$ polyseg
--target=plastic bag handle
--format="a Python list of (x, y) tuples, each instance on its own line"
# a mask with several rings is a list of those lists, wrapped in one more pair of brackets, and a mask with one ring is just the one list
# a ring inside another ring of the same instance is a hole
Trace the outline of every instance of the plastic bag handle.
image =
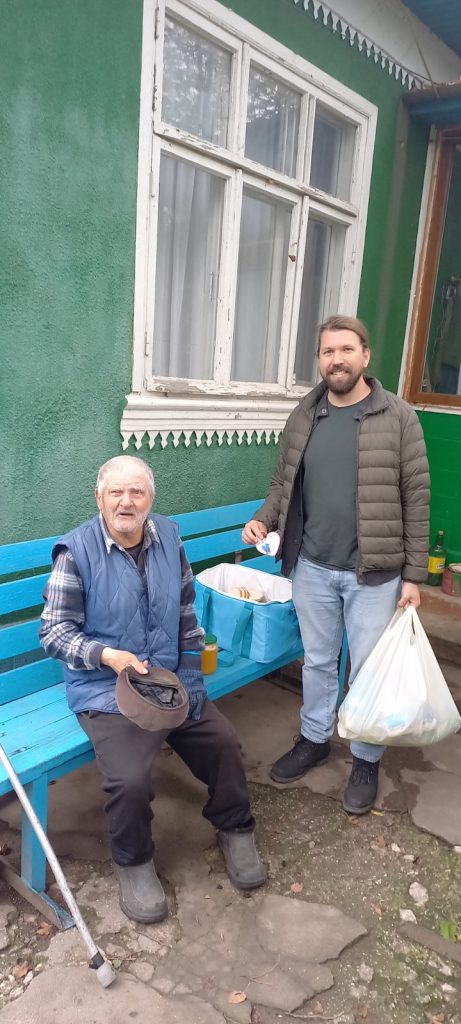
[(401, 607), (396, 609), (392, 617), (387, 626), (387, 630), (391, 630), (401, 621), (402, 617), (405, 613), (405, 611), (410, 611), (411, 608), (405, 610)]

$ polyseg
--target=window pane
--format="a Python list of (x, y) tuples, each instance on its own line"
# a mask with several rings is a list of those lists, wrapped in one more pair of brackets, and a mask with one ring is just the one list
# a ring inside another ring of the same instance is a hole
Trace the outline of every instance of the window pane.
[(245, 151), (246, 156), (279, 172), (294, 176), (296, 171), (299, 124), (301, 99), (300, 95), (288, 87), (278, 79), (251, 66), (250, 68)]
[(234, 381), (248, 381), (272, 383), (277, 381), (282, 316), (292, 208), (288, 203), (260, 196), (249, 190), (244, 190), (242, 208), (239, 251), (237, 294), (232, 369), (231, 376)]
[(164, 40), (164, 67), (162, 113), (163, 120), (194, 135), (222, 146), (227, 145), (230, 83), (232, 57), (228, 51), (173, 19), (166, 17)]
[(162, 155), (160, 174), (153, 365), (153, 375), (201, 379), (213, 378), (213, 369), (218, 277), (224, 191), (224, 181), (215, 175), (169, 156)]
[(297, 384), (312, 384), (318, 379), (316, 352), (318, 327), (322, 320), (338, 311), (338, 303), (345, 236), (345, 228), (319, 219), (311, 219), (308, 225), (302, 287), (295, 361), (295, 375)]
[(456, 146), (447, 204), (437, 279), (435, 288), (424, 369), (421, 390), (450, 395), (461, 395), (461, 263), (460, 246), (461, 216), (461, 146)]
[(352, 170), (356, 128), (345, 121), (337, 117), (321, 104), (317, 104), (316, 109), (311, 166), (310, 182), (312, 186), (341, 199), (348, 200), (350, 195)]

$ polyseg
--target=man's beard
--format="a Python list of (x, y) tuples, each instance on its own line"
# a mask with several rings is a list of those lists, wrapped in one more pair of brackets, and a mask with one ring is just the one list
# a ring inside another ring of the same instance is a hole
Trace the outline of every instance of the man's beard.
[(355, 386), (363, 375), (362, 370), (354, 372), (342, 367), (344, 376), (340, 378), (334, 373), (324, 374), (323, 379), (327, 384), (330, 391), (334, 394), (347, 394), (353, 390)]

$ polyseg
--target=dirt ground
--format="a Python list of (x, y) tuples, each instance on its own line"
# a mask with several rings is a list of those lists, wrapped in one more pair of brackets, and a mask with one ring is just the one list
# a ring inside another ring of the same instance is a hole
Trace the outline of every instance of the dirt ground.
[[(320, 997), (319, 1020), (325, 1020), (346, 1011), (354, 1021), (368, 1020), (368, 1024), (425, 1024), (434, 1020), (434, 1024), (461, 1024), (461, 967), (402, 937), (400, 910), (416, 910), (419, 924), (438, 932), (443, 922), (454, 922), (461, 929), (461, 856), (436, 838), (417, 830), (404, 813), (375, 812), (360, 818), (346, 816), (337, 802), (305, 790), (274, 791), (262, 786), (253, 787), (261, 848), (269, 866), (272, 888), (279, 893), (290, 893), (292, 885), (302, 886), (302, 898), (315, 902), (333, 902), (366, 926), (369, 935), (344, 952), (332, 968), (335, 979), (334, 987)], [(293, 1017), (260, 1010), (255, 1024), (289, 1024)], [(409, 892), (410, 885), (416, 881), (427, 889), (427, 905), (417, 907)], [(306, 1015), (314, 1012), (315, 999), (300, 1012)], [(347, 1018), (337, 1017), (340, 1024)]]
[[(442, 824), (449, 818), (458, 829), (461, 801), (456, 782), (459, 777), (460, 733), (448, 748), (386, 752), (379, 808), (360, 818), (344, 814), (339, 795), (350, 766), (345, 748), (335, 743), (330, 764), (315, 769), (316, 778), (285, 789), (254, 781), (250, 783), (260, 851), (268, 870), (267, 891), (294, 900), (334, 906), (366, 928), (367, 934), (343, 950), (338, 959), (327, 961), (334, 978), (333, 986), (290, 1012), (249, 1005), (219, 1008), (226, 1024), (291, 1024), (296, 1020), (332, 1021), (349, 1024), (461, 1024), (461, 848), (419, 828), (413, 819), (418, 790), (431, 777), (438, 776), (436, 802)], [(141, 929), (117, 917), (117, 896), (112, 877), (100, 788), (95, 764), (90, 764), (50, 787), (50, 837), (86, 920), (118, 971), (126, 973), (156, 998), (154, 972), (182, 942), (177, 896), (202, 887), (203, 899), (220, 901), (228, 884), (210, 826), (200, 817), (204, 788), (195, 782), (176, 757), (165, 749), (160, 772), (154, 832), (158, 840), (158, 869), (166, 889), (172, 913), (165, 925)], [(0, 881), (0, 1021), (13, 1002), (20, 1010), (39, 983), (38, 975), (66, 967), (86, 965), (86, 953), (75, 930), (58, 933), (27, 903)], [(225, 698), (220, 707), (232, 719), (241, 737), (249, 775), (267, 772), (272, 759), (286, 749), (298, 721), (299, 698), (263, 682)], [(2, 798), (0, 805), (0, 843), (4, 856), (19, 863), (19, 814), (14, 798)], [(440, 953), (404, 934), (407, 921), (427, 929), (426, 938), (445, 936), (445, 946)], [(89, 894), (94, 883), (107, 893), (107, 905), (100, 921)], [(229, 898), (237, 909), (253, 896), (233, 891)], [(397, 780), (406, 770), (410, 781), (402, 789)], [(457, 668), (451, 681), (454, 687), (461, 681), (461, 669)], [(49, 893), (60, 901), (56, 886)], [(39, 1024), (50, 1023), (40, 1015)]]
[[(364, 1021), (372, 1024), (461, 1024), (461, 966), (401, 936), (400, 910), (417, 910), (418, 923), (437, 932), (449, 922), (461, 928), (461, 855), (434, 837), (417, 830), (404, 813), (375, 812), (362, 818), (347, 817), (337, 802), (304, 789), (280, 791), (253, 784), (252, 789), (261, 852), (269, 870), (270, 891), (317, 903), (333, 903), (365, 925), (369, 934), (344, 952), (338, 961), (329, 964), (335, 979), (334, 987), (291, 1015), (255, 1006), (251, 1024), (290, 1024), (295, 1019), (335, 1020), (340, 1024)], [(25, 981), (47, 967), (47, 947), (54, 932), (29, 905), (8, 889), (8, 898), (17, 908), (19, 914), (13, 923), (14, 943), (1, 954), (0, 1006), (21, 995)], [(75, 892), (93, 870), (96, 865), (81, 861), (76, 864)], [(408, 889), (416, 881), (427, 891), (427, 904), (417, 906)], [(215, 870), (214, 850), (210, 846), (210, 872)], [(109, 872), (109, 864), (96, 866), (97, 871)], [(91, 908), (85, 907), (85, 915), (91, 926)]]

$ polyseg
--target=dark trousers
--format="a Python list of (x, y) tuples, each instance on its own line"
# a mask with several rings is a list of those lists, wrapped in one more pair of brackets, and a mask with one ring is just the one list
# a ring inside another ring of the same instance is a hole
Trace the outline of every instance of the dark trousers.
[(199, 721), (186, 720), (177, 730), (152, 732), (141, 728), (122, 715), (88, 711), (78, 715), (79, 722), (93, 744), (97, 764), (103, 779), (103, 788), (108, 797), (105, 808), (108, 818), (113, 860), (123, 866), (141, 864), (150, 859), (154, 849), (151, 831), (152, 812), (150, 804), (155, 794), (152, 778), (152, 762), (164, 741), (181, 757), (195, 777), (207, 785), (209, 797), (202, 814), (217, 828), (224, 830), (240, 827), (253, 827), (248, 791), (238, 738), (233, 727), (211, 702), (206, 700)]

